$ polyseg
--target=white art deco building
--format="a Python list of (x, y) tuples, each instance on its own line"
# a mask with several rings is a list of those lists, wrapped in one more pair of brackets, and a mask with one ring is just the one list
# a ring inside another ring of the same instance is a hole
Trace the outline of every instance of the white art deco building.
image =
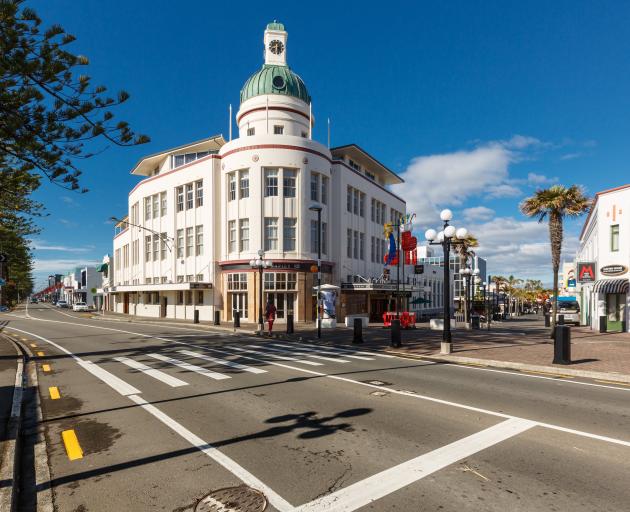
[(272, 262), (272, 267), (264, 271), (264, 302), (270, 297), (277, 306), (279, 322), (292, 312), (296, 321), (312, 321), (316, 315), (313, 266), (317, 263), (317, 213), (308, 209), (315, 204), (322, 207), (322, 282), (344, 287), (337, 305), (339, 319), (350, 313), (366, 313), (377, 319), (386, 308), (390, 295), (386, 286), (378, 286), (386, 244), (383, 235), (383, 224), (405, 213), (405, 201), (388, 190), (391, 185), (402, 183), (402, 179), (354, 143), (332, 149), (312, 139), (311, 97), (303, 80), (287, 64), (287, 33), (281, 23), (270, 23), (264, 32), (265, 62), (245, 83), (240, 93), (240, 107), (235, 117), (239, 136), (228, 142), (219, 135), (145, 157), (130, 172), (142, 178), (129, 194), (129, 213), (118, 225), (114, 239), (113, 268), (108, 294), (108, 307), (122, 313), (192, 319), (196, 309), (202, 321), (213, 320), (215, 310), (228, 322), (237, 309), (243, 321), (256, 322), (259, 295), (257, 270), (251, 268), (250, 261), (264, 250), (264, 259)]

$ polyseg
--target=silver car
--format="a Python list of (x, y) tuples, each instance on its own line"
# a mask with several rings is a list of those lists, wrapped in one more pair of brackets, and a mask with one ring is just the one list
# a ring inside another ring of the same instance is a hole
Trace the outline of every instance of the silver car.
[(556, 322), (558, 322), (558, 317), (563, 314), (564, 318), (564, 324), (573, 324), (579, 327), (580, 323), (580, 309), (579, 305), (577, 301), (558, 301), (557, 309)]

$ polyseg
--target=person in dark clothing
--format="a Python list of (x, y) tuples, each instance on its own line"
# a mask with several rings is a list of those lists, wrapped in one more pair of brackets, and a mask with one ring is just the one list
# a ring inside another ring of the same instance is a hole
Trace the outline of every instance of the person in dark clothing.
[(272, 334), (273, 324), (276, 317), (276, 308), (270, 298), (267, 303), (266, 308), (266, 312), (265, 314), (269, 329), (269, 335), (271, 335)]

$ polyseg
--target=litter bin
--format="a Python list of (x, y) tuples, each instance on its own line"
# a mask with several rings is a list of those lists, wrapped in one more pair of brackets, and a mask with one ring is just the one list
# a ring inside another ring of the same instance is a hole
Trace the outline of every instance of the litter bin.
[(294, 333), (294, 315), (292, 314), (287, 314), (287, 318), (286, 333), (290, 334)]
[(193, 323), (198, 324), (199, 322), (199, 310), (195, 309), (194, 312), (194, 316)]
[(362, 332), (362, 319), (360, 318), (354, 318), (353, 323), (353, 338), (352, 343), (356, 344), (363, 343)]
[(216, 325), (220, 325), (220, 311), (215, 311), (214, 314), (214, 320), (213, 324)]
[(471, 325), (472, 329), (480, 329), (480, 319), (479, 315), (473, 315), (471, 318)]
[(233, 315), (234, 328), (240, 328), (240, 311), (235, 311), (234, 310)]
[(599, 331), (600, 333), (604, 333), (607, 332), (607, 317), (603, 315), (599, 317)]
[(397, 348), (401, 347), (401, 325), (399, 319), (393, 319), (391, 322), (391, 347)]
[(570, 347), (571, 341), (571, 331), (569, 326), (563, 325), (557, 325), (555, 328), (554, 351), (554, 355), (553, 364), (561, 364), (568, 365), (571, 361), (571, 351)]

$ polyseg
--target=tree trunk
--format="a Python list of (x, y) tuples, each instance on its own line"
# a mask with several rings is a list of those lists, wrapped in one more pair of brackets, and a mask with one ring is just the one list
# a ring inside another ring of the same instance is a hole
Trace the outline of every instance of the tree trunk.
[(552, 307), (551, 330), (550, 336), (553, 337), (555, 332), (557, 308), (558, 296), (558, 277), (561, 253), (563, 234), (562, 215), (558, 212), (552, 211), (549, 218), (549, 224), (550, 240), (552, 257), (553, 279), (553, 296)]

